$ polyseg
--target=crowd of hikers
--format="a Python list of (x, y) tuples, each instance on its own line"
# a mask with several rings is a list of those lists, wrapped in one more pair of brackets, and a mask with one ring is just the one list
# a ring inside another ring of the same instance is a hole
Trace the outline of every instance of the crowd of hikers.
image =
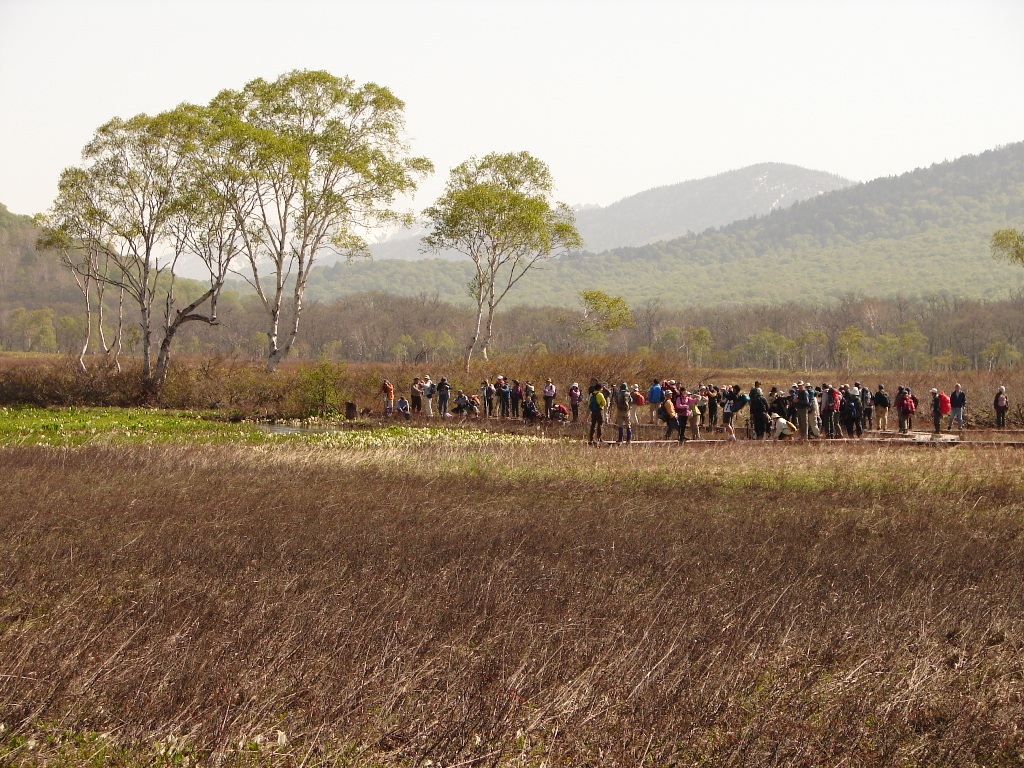
[[(898, 386), (892, 394), (882, 383), (873, 391), (857, 382), (835, 386), (798, 381), (785, 390), (774, 386), (766, 391), (759, 380), (746, 392), (740, 385), (701, 384), (692, 390), (674, 380), (653, 380), (648, 387), (623, 382), (615, 386), (592, 378), (585, 390), (575, 381), (559, 403), (557, 386), (548, 377), (539, 389), (531, 382), (498, 376), (493, 383), (486, 378), (474, 392), (454, 388), (445, 376), (435, 383), (430, 376), (413, 378), (408, 399), (403, 392), (396, 401), (394, 384), (385, 379), (380, 389), (385, 416), (463, 418), (521, 419), (527, 422), (578, 422), (582, 416), (590, 421), (586, 439), (593, 445), (602, 442), (605, 424), (613, 428), (617, 443), (631, 443), (635, 428), (643, 422), (665, 426), (664, 439), (682, 442), (701, 438), (701, 431), (720, 432), (729, 440), (735, 440), (738, 416), (746, 411), (744, 428), (753, 439), (857, 439), (867, 431), (910, 433), (917, 419), (937, 434), (945, 430), (964, 430), (968, 396), (958, 382), (949, 393), (933, 387), (923, 403), (910, 386)], [(1005, 428), (1009, 404), (1004, 386), (998, 387), (993, 400), (996, 428)]]

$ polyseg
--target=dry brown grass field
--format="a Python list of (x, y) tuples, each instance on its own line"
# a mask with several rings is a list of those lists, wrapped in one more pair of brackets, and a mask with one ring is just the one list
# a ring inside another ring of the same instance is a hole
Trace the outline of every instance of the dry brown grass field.
[(303, 445), (92, 444), (73, 448), (6, 445), (0, 455), (0, 762), (11, 765), (566, 766), (1010, 766), (1024, 763), (1024, 453), (997, 447), (746, 443), (594, 450), (572, 441), (512, 445), (494, 442), (335, 449)]

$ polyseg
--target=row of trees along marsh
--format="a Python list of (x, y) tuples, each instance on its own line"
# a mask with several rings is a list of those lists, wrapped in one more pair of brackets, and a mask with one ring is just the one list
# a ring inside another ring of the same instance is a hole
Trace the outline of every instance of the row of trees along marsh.
[[(255, 292), (267, 367), (272, 372), (297, 343), (308, 278), (320, 254), (369, 255), (365, 234), (378, 225), (412, 220), (395, 209), (395, 202), (434, 169), (428, 158), (411, 156), (402, 136), (404, 104), (386, 88), (371, 83), (361, 86), (325, 72), (293, 71), (272, 82), (256, 79), (239, 91), (225, 89), (206, 106), (184, 104), (158, 115), (116, 118), (101, 126), (83, 151), (83, 166), (65, 169), (60, 178), (58, 197), (43, 222), (42, 247), (56, 250), (72, 274), (86, 306), (78, 360), (83, 370), (91, 348), (114, 363), (124, 343), (126, 310), (140, 330), (132, 345), (141, 354), (143, 385), (155, 394), (166, 379), (173, 340), (190, 324), (219, 325), (222, 294), (229, 276), (240, 276)], [(486, 311), (485, 353), (499, 301), (537, 261), (581, 244), (569, 207), (549, 202), (554, 185), (546, 165), (524, 152), (474, 158), (455, 169), (444, 196), (425, 214), (433, 224), (432, 246), (457, 249), (471, 257), (478, 271), (468, 293), (477, 301), (476, 332), (466, 358), (467, 368)], [(199, 291), (181, 284), (182, 264), (200, 261), (207, 277)], [(45, 331), (47, 316), (14, 316), (19, 330), (36, 323), (45, 332), (32, 338), (39, 346), (57, 346)]]
[[(833, 305), (809, 308), (798, 304), (756, 305), (734, 308), (669, 308), (656, 301), (629, 308), (620, 298), (593, 291), (583, 291), (578, 309), (515, 306), (504, 309), (487, 342), (493, 362), (509, 355), (521, 355), (653, 352), (677, 357), (690, 366), (796, 369), (842, 368), (901, 370), (992, 370), (1019, 366), (1024, 350), (1024, 293), (1003, 301), (967, 300), (944, 296), (886, 299), (850, 295)], [(311, 302), (304, 307), (302, 332), (289, 343), (296, 359), (390, 363), (439, 363), (462, 367), (467, 355), (466, 338), (479, 316), (478, 308), (446, 303), (433, 296), (408, 297), (367, 292), (329, 302)], [(216, 329), (198, 325), (180, 329), (176, 341), (179, 351), (190, 356), (217, 355), (255, 361), (266, 356), (265, 306), (260, 298), (227, 290), (218, 297)], [(46, 305), (35, 310), (15, 305), (0, 315), (0, 349), (78, 355), (88, 319), (70, 309), (66, 315)], [(120, 333), (121, 357), (140, 357), (145, 352), (138, 324), (130, 323)], [(109, 345), (118, 325), (104, 320), (104, 337)], [(106, 316), (118, 308), (105, 297)], [(292, 324), (290, 312), (283, 311), (282, 321)], [(193, 302), (194, 287), (184, 297)]]

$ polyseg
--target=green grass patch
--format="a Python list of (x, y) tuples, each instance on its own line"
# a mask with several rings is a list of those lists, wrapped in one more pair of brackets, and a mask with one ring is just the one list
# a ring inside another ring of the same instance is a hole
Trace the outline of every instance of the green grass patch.
[(61, 408), (7, 407), (0, 409), (0, 445), (76, 446), (99, 442), (130, 443), (155, 442), (185, 442), (194, 443), (263, 441), (266, 437), (255, 425), (242, 423), (235, 424), (214, 419), (211, 414), (196, 412), (182, 412), (132, 408)]
[(543, 438), (445, 426), (425, 427), (398, 424), (371, 426), (362, 423), (352, 426), (343, 423), (294, 421), (283, 425), (262, 425), (250, 422), (230, 422), (211, 412), (157, 410), (140, 408), (102, 408), (96, 407), (42, 408), (25, 406), (0, 408), (0, 445), (27, 445), (65, 447), (99, 443), (128, 444), (149, 443), (303, 445), (332, 449), (415, 449), (430, 445), (460, 446), (469, 448), (491, 445), (527, 445), (547, 442)]

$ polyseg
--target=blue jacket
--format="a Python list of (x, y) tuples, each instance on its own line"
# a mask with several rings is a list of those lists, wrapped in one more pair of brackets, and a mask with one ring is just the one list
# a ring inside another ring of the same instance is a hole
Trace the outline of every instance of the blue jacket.
[(653, 384), (648, 391), (648, 402), (654, 404), (660, 404), (664, 398), (662, 387), (658, 384)]

